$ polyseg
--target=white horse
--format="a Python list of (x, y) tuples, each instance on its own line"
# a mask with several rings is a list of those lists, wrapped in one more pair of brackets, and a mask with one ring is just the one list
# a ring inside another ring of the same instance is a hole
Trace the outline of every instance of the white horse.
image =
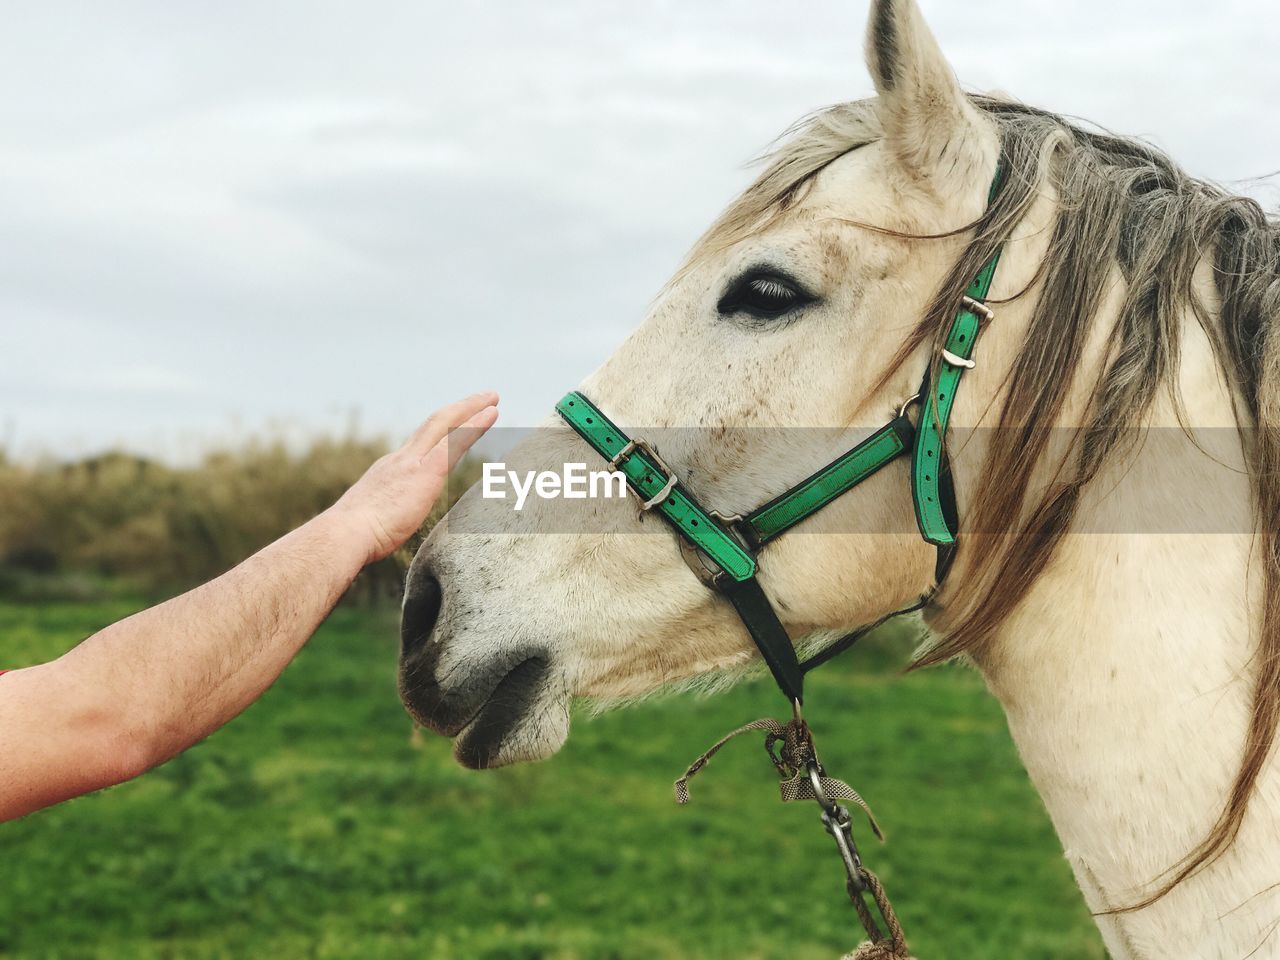
[[(965, 286), (997, 242), (1005, 251), (988, 302), (994, 309), (956, 402), (950, 451), (959, 505), (960, 545), (951, 572), (923, 615), (934, 637), (921, 662), (967, 654), (1004, 706), (1011, 730), (1113, 958), (1280, 958), (1280, 777), (1272, 749), (1280, 701), (1280, 460), (1276, 320), (1280, 312), (1280, 228), (1253, 203), (1191, 178), (1146, 144), (1082, 130), (1057, 116), (1012, 102), (964, 95), (912, 0), (875, 0), (866, 51), (878, 98), (822, 111), (799, 128), (752, 187), (707, 231), (643, 323), (580, 389), (623, 428), (700, 427), (666, 434), (661, 454), (703, 504), (727, 514), (760, 504), (841, 452), (791, 427), (878, 428), (932, 366)], [(409, 574), (403, 621), (401, 696), (418, 721), (453, 738), (460, 761), (476, 768), (547, 757), (566, 741), (572, 697), (627, 698), (694, 676), (736, 676), (757, 659), (754, 645), (724, 600), (689, 573), (671, 534), (655, 519), (641, 525), (633, 500), (533, 501), (519, 514), (471, 491), (423, 546)], [(796, 642), (816, 649), (837, 631), (871, 621), (931, 589), (935, 554), (915, 533), (905, 459), (897, 461), (761, 552), (761, 582)], [(547, 469), (600, 458), (558, 419), (511, 455), (511, 467)], [(1005, 183), (988, 208), (988, 189), (1001, 162)]]

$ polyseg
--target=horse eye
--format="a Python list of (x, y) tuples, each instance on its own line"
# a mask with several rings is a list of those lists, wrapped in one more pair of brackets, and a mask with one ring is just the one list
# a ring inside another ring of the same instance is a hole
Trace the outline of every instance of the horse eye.
[(718, 310), (722, 316), (744, 314), (758, 319), (771, 320), (779, 318), (812, 302), (815, 298), (801, 288), (796, 281), (775, 272), (751, 271), (734, 281), (718, 303)]

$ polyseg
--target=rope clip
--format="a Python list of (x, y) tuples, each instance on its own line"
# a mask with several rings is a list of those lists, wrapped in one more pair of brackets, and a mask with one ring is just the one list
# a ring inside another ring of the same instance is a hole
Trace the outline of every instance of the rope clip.
[(808, 762), (807, 769), (815, 800), (822, 809), (821, 819), (827, 833), (832, 836), (846, 870), (850, 889), (859, 894), (866, 891), (868, 887), (858, 848), (852, 832), (852, 820), (848, 808), (831, 800), (824, 789), (822, 771), (816, 758)]

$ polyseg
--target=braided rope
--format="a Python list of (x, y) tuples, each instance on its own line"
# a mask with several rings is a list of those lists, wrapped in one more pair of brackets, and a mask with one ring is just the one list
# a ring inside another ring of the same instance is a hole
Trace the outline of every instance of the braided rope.
[(881, 881), (874, 873), (864, 867), (862, 871), (862, 878), (874, 901), (887, 930), (887, 934), (881, 932), (880, 928), (861, 894), (851, 882), (846, 886), (849, 896), (857, 912), (869, 939), (843, 960), (910, 960), (903, 930)]

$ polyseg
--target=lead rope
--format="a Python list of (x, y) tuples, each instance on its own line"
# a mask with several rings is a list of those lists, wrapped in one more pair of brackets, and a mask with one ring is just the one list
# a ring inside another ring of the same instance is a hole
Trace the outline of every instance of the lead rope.
[[(910, 960), (903, 931), (879, 878), (862, 864), (852, 832), (850, 811), (841, 801), (855, 804), (863, 810), (873, 833), (883, 842), (884, 837), (868, 804), (855, 790), (843, 781), (827, 776), (817, 756), (812, 735), (796, 703), (792, 720), (784, 725), (768, 717), (741, 726), (720, 739), (694, 761), (674, 785), (676, 802), (682, 805), (690, 801), (688, 781), (702, 770), (720, 749), (736, 737), (754, 731), (765, 731), (764, 748), (780, 777), (780, 795), (783, 802), (810, 799), (817, 801), (822, 810), (822, 823), (835, 842), (846, 871), (846, 890), (868, 939), (843, 960)], [(868, 893), (886, 929), (882, 931), (866, 899)]]

